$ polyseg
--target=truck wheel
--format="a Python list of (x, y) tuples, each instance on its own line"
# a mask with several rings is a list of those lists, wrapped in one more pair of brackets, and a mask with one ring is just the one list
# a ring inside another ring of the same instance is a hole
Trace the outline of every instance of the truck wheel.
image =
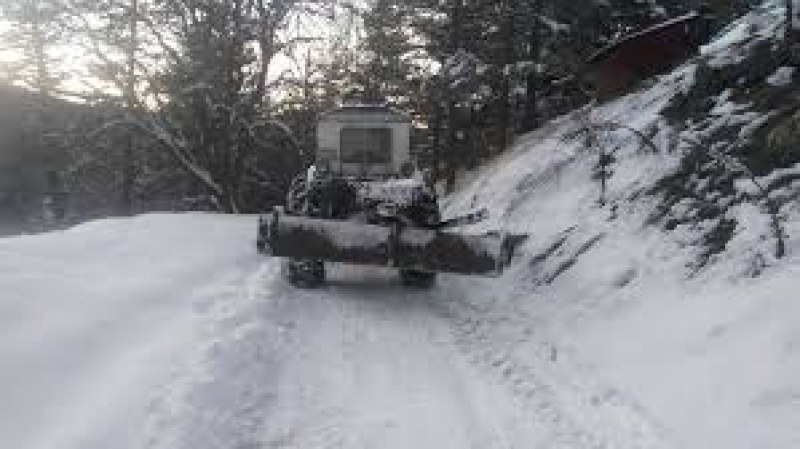
[(285, 279), (291, 284), (300, 288), (316, 288), (322, 286), (325, 282), (326, 275), (324, 262), (319, 260), (283, 260), (281, 268)]
[(427, 289), (434, 286), (436, 277), (436, 273), (413, 270), (400, 270), (400, 275), (401, 281), (404, 286)]

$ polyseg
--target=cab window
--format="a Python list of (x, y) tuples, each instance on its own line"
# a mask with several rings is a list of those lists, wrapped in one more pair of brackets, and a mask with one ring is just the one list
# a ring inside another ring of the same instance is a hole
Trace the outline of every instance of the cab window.
[(391, 163), (391, 150), (392, 136), (391, 129), (387, 128), (344, 128), (341, 132), (341, 158), (343, 163), (374, 163), (378, 164)]

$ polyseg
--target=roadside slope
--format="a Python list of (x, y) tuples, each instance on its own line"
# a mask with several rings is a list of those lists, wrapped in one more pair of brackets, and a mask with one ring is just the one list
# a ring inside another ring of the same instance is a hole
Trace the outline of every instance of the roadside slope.
[[(506, 229), (531, 235), (513, 267), (499, 280), (445, 279), (439, 301), (457, 324), (464, 349), (518, 394), (550, 393), (566, 413), (597, 432), (612, 447), (651, 447), (656, 444), (686, 448), (790, 448), (800, 446), (800, 377), (800, 339), (796, 282), (800, 269), (800, 215), (795, 152), (769, 146), (780, 130), (791, 102), (768, 103), (767, 99), (787, 99), (796, 93), (795, 71), (770, 57), (779, 50), (781, 3), (769, 1), (732, 25), (696, 59), (644, 85), (641, 90), (605, 104), (591, 106), (561, 118), (520, 139), (515, 149), (480, 171), (447, 201), (450, 215), (488, 204), (493, 219), (472, 228), (476, 231)], [(785, 159), (783, 169), (759, 167), (765, 154), (776, 158), (777, 150)]]

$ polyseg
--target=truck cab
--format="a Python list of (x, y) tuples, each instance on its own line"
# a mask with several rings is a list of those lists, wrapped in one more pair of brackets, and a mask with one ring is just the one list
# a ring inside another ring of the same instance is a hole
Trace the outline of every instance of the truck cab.
[(337, 176), (364, 179), (383, 179), (400, 175), (410, 162), (410, 147), (411, 121), (409, 117), (391, 109), (384, 104), (366, 104), (350, 102), (326, 114), (320, 119), (317, 129), (318, 150), (316, 156), (316, 165), (318, 169), (328, 171)]

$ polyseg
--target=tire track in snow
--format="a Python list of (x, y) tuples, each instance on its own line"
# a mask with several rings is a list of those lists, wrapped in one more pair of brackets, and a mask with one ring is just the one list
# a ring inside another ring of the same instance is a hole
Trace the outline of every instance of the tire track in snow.
[(484, 285), (474, 285), (475, 280), (462, 284), (457, 278), (448, 278), (439, 292), (438, 312), (453, 323), (457, 342), (473, 363), (503, 382), (516, 398), (522, 398), (531, 415), (553, 430), (551, 439), (544, 447), (607, 448), (611, 449), (632, 448), (668, 449), (673, 447), (667, 431), (651, 418), (645, 409), (623, 391), (610, 385), (605, 385), (584, 368), (570, 360), (569, 354), (562, 348), (557, 351), (536, 326), (540, 323), (534, 318), (527, 319), (517, 308), (498, 304), (488, 299), (479, 309), (474, 302), (469, 300), (468, 291), (492, 291)]
[(451, 340), (449, 325), (432, 311), (429, 292), (409, 290), (399, 286), (395, 274), (387, 275), (387, 270), (367, 270), (336, 267), (329, 287), (318, 291), (300, 291), (292, 289), (277, 300), (293, 303), (295, 345), (285, 352), (280, 380), (276, 384), (275, 399), (265, 419), (264, 446), (288, 448), (506, 448), (529, 447), (539, 439), (541, 429), (533, 429), (498, 387), (486, 382), (463, 360)]
[[(192, 370), (167, 392), (152, 427), (152, 448), (405, 448), (409, 447), (432, 448), (660, 448), (665, 447), (639, 415), (632, 414), (623, 395), (603, 397), (604, 407), (575, 408), (574, 399), (589, 400), (594, 388), (579, 389), (557, 377), (563, 373), (519, 362), (512, 348), (503, 346), (510, 336), (492, 335), (492, 321), (506, 319), (488, 310), (465, 312), (459, 295), (467, 295), (458, 278), (444, 278), (440, 286), (429, 292), (404, 289), (388, 271), (334, 267), (329, 287), (318, 290), (297, 290), (281, 280), (277, 263), (270, 261), (241, 272), (205, 291), (200, 312), (207, 318), (207, 337)], [(631, 420), (615, 432), (597, 432), (593, 422), (614, 426), (621, 420)], [(486, 312), (485, 321), (468, 319)]]

